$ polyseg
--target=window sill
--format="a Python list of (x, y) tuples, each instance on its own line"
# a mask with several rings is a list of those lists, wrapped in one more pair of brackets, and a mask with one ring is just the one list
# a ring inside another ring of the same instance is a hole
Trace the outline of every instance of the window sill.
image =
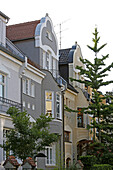
[(72, 143), (71, 141), (70, 141), (65, 141), (63, 142)]
[(46, 167), (49, 168), (50, 167), (51, 168), (55, 168), (57, 166), (54, 164), (46, 164)]
[(23, 94), (30, 97), (35, 98), (35, 96), (32, 96), (23, 92)]

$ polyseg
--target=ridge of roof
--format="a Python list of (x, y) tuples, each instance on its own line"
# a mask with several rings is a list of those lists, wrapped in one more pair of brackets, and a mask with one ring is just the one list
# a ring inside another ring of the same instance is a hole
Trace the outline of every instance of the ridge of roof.
[(40, 20), (33, 20), (35, 21), (30, 21), (19, 23), (15, 24), (7, 25), (7, 27), (13, 26), (17, 26), (29, 24), (33, 23), (40, 22)]

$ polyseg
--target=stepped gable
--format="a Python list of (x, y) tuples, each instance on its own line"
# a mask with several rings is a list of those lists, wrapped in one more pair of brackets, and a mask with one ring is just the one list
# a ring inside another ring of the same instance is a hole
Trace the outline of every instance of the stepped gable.
[(14, 41), (26, 39), (34, 38), (36, 26), (40, 23), (40, 20), (36, 20), (36, 21), (27, 22), (13, 25), (10, 25), (6, 27), (6, 36), (9, 40)]

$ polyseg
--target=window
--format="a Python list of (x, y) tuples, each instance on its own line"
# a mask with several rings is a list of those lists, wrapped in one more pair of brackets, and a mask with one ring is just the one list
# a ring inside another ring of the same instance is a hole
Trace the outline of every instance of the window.
[(52, 37), (50, 32), (48, 31), (46, 31), (46, 37), (50, 40), (52, 41)]
[(23, 93), (24, 93), (33, 97), (35, 97), (35, 86), (33, 82), (32, 83), (30, 79), (23, 79)]
[(34, 97), (35, 97), (35, 87), (33, 83), (31, 83), (31, 96)]
[[(6, 139), (8, 132), (9, 134), (9, 129), (4, 128), (3, 131), (3, 141), (4, 145), (6, 143)], [(9, 154), (5, 152), (8, 152), (3, 149), (3, 160), (6, 160), (6, 154)]]
[(64, 138), (65, 142), (70, 142), (70, 132), (69, 131), (65, 131), (64, 134)]
[(77, 115), (78, 127), (84, 127), (83, 118), (83, 113), (81, 113), (81, 108), (78, 108), (78, 112), (79, 111)]
[(45, 96), (46, 104), (45, 102), (46, 108), (46, 114), (49, 116), (53, 117), (53, 108), (52, 110), (53, 106), (53, 101), (54, 103), (53, 98), (53, 93), (51, 92), (47, 92), (46, 90)]
[(35, 110), (35, 105), (33, 103), (32, 108), (32, 110)]
[(55, 165), (56, 163), (56, 158), (55, 154), (56, 156), (55, 149), (55, 145), (54, 145), (50, 147), (46, 147), (46, 157), (47, 155), (46, 164), (49, 165)]
[(4, 75), (0, 73), (0, 97), (5, 97), (5, 75)]
[(49, 53), (47, 51), (46, 56), (46, 68), (49, 69)]
[(61, 119), (61, 95), (57, 93), (56, 96), (56, 117), (60, 119)]
[(30, 103), (28, 103), (28, 107), (30, 110)]

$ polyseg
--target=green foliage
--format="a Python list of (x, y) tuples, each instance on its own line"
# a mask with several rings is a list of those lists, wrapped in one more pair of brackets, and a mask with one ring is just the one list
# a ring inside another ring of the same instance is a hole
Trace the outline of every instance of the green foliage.
[[(104, 143), (105, 145), (109, 145), (112, 143), (113, 145), (113, 134), (111, 133), (113, 128), (112, 124), (113, 124), (112, 114), (113, 112), (113, 103), (109, 104), (103, 103), (103, 100), (105, 100), (109, 97), (105, 95), (105, 96), (100, 92), (100, 88), (103, 86), (110, 85), (108, 84), (113, 83), (113, 81), (112, 80), (104, 81), (104, 78), (108, 76), (108, 71), (112, 71), (111, 70), (113, 67), (113, 61), (110, 65), (106, 66), (105, 62), (109, 57), (108, 53), (106, 56), (97, 57), (97, 54), (107, 45), (105, 44), (104, 44), (99, 47), (98, 46), (99, 40), (100, 42), (100, 36), (99, 38), (97, 28), (95, 28), (95, 32), (93, 33), (94, 37), (92, 40), (93, 40), (93, 47), (92, 47), (88, 45), (88, 48), (92, 50), (94, 52), (95, 56), (93, 62), (92, 62), (87, 59), (80, 59), (81, 61), (85, 66), (85, 68), (84, 68), (81, 66), (77, 66), (76, 69), (78, 69), (80, 72), (80, 76), (81, 74), (84, 78), (84, 80), (76, 79), (71, 78), (71, 81), (76, 81), (80, 83), (84, 83), (86, 86), (90, 86), (91, 87), (93, 92), (92, 99), (92, 103), (86, 108), (84, 108), (84, 113), (87, 113), (93, 116), (93, 121), (89, 127), (87, 128), (93, 128), (93, 140), (95, 143), (96, 139), (96, 134), (100, 144), (101, 142)], [(97, 129), (97, 134), (96, 132)]]
[(84, 166), (89, 166), (90, 167), (94, 164), (95, 164), (97, 160), (96, 156), (90, 155), (86, 155), (88, 156), (81, 156), (80, 155), (79, 160), (81, 160), (81, 162), (82, 162)]
[(102, 155), (102, 163), (105, 164), (103, 163), (108, 164), (109, 164), (113, 166), (113, 153), (111, 153), (111, 150), (108, 150), (109, 152), (105, 154)]
[(95, 164), (94, 166), (93, 164), (92, 170), (112, 170), (112, 166), (108, 164)]
[(7, 151), (7, 150), (11, 150), (13, 151), (13, 155), (19, 158), (24, 160), (25, 158), (29, 156), (31, 157), (36, 153), (41, 150), (45, 149), (45, 146), (50, 146), (50, 144), (57, 141), (58, 137), (58, 136), (54, 134), (49, 132), (49, 124), (53, 118), (47, 117), (44, 115), (43, 114), (33, 122), (30, 121), (30, 117), (27, 113), (26, 111), (22, 112), (21, 112), (16, 108), (11, 106), (7, 112), (10, 116), (11, 116), (14, 127), (14, 129), (10, 130), (10, 131), (7, 135), (7, 142), (1, 146)]

